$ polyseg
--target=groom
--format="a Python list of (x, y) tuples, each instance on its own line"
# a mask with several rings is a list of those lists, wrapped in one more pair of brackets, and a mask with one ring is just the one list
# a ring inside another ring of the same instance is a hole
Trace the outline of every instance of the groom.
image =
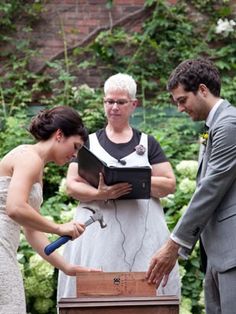
[(199, 238), (207, 260), (205, 279), (205, 301), (207, 314), (229, 314), (236, 313), (236, 299), (235, 295), (236, 287), (236, 108), (220, 97), (221, 80), (218, 71), (212, 63), (205, 59), (183, 61), (172, 73), (168, 82), (167, 88), (180, 112), (185, 112), (195, 121), (205, 120), (206, 125), (209, 129), (205, 152), (200, 161), (197, 177), (197, 187), (185, 213), (179, 221), (166, 244), (153, 255), (147, 274), (148, 282), (155, 282), (158, 287), (160, 283), (165, 284), (168, 279), (168, 275), (179, 257), (187, 259)]

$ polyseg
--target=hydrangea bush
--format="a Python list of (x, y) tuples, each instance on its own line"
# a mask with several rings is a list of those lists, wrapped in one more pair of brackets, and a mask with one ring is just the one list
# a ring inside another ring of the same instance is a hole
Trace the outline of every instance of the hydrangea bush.
[[(175, 194), (169, 195), (161, 200), (163, 206), (166, 212), (167, 222), (171, 230), (173, 228), (179, 218), (183, 215), (192, 196), (195, 190), (196, 184), (195, 180), (198, 167), (198, 162), (194, 160), (182, 160), (175, 166), (177, 182), (177, 188)], [(180, 269), (182, 288), (182, 294), (180, 314), (191, 314), (194, 308), (201, 314), (203, 309), (203, 295), (202, 288), (203, 274), (200, 269), (199, 258), (199, 246), (198, 242), (188, 261), (180, 261)]]
[[(32, 142), (24, 128), (28, 119), (28, 104), (33, 104), (36, 95), (40, 96), (37, 101), (45, 106), (53, 106), (61, 104), (72, 106), (82, 113), (86, 125), (91, 133), (103, 126), (105, 121), (102, 105), (102, 89), (95, 90), (86, 85), (76, 86), (74, 71), (78, 67), (85, 70), (93, 70), (95, 65), (109, 71), (125, 71), (133, 75), (139, 84), (138, 95), (142, 109), (142, 129), (149, 127), (146, 131), (158, 139), (176, 171), (177, 183), (177, 192), (162, 200), (169, 228), (173, 229), (177, 221), (186, 209), (195, 186), (194, 177), (198, 149), (194, 140), (196, 123), (192, 124), (176, 115), (176, 120), (170, 119), (170, 100), (165, 88), (167, 78), (172, 69), (183, 59), (201, 56), (210, 57), (220, 69), (222, 80), (222, 96), (233, 103), (235, 102), (236, 79), (235, 72), (236, 66), (236, 34), (235, 15), (229, 0), (201, 0), (177, 1), (175, 5), (167, 5), (166, 1), (146, 0), (146, 7), (152, 6), (152, 15), (144, 22), (140, 33), (126, 33), (123, 29), (113, 28), (99, 34), (92, 45), (84, 47), (80, 47), (72, 51), (72, 55), (65, 53), (68, 58), (49, 62), (48, 67), (57, 71), (51, 76), (50, 72), (36, 74), (29, 70), (28, 62), (32, 55), (36, 55), (37, 51), (30, 49), (30, 33), (31, 25), (24, 25), (23, 30), (29, 32), (26, 42), (21, 36), (10, 36), (15, 29), (20, 34), (15, 18), (24, 16), (27, 11), (30, 17), (23, 21), (33, 23), (32, 17), (41, 18), (37, 15), (43, 8), (43, 1), (25, 5), (22, 0), (15, 0), (10, 3), (2, 1), (0, 7), (4, 13), (0, 21), (0, 38), (13, 48), (1, 57), (6, 61), (0, 81), (0, 158), (13, 147), (19, 144)], [(31, 285), (36, 279), (35, 269), (41, 268), (42, 261), (36, 263), (31, 257), (35, 254), (22, 235), (18, 258), (27, 288), (27, 299), (28, 311), (32, 314), (44, 313), (51, 314), (56, 312), (56, 283), (57, 273), (55, 269), (53, 275), (44, 277), (50, 295), (54, 291), (49, 299), (43, 286), (41, 292), (33, 293)], [(66, 172), (66, 168), (49, 165), (45, 167), (44, 186), (44, 202), (41, 213), (57, 221), (68, 221), (72, 215), (76, 202), (66, 196), (64, 182), (57, 188)], [(182, 295), (181, 313), (203, 314), (202, 274), (199, 263), (199, 249), (197, 245), (189, 260), (181, 263)], [(118, 48), (128, 44), (128, 51), (123, 57)], [(200, 24), (198, 19), (194, 20), (195, 13), (204, 13)], [(161, 110), (162, 106), (167, 108), (167, 113)], [(51, 241), (56, 237), (52, 235)]]

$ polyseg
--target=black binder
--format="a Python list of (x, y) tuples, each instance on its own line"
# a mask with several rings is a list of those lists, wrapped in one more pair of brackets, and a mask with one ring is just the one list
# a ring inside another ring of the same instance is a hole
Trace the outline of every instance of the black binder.
[(92, 185), (97, 188), (99, 181), (99, 175), (100, 171), (103, 174), (105, 183), (108, 185), (112, 185), (116, 183), (125, 182), (129, 182), (132, 186), (132, 191), (128, 194), (119, 198), (122, 199), (146, 199), (150, 198), (151, 176), (151, 168), (147, 166), (143, 167), (110, 167), (96, 156), (87, 148), (84, 146), (78, 151), (79, 175), (82, 177)]

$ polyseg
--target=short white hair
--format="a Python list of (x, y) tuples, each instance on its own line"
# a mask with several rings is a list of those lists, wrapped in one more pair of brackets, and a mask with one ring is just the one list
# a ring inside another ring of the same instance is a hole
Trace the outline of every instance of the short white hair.
[(127, 92), (131, 99), (136, 99), (137, 85), (134, 79), (130, 75), (121, 73), (119, 73), (109, 77), (105, 82), (104, 85), (104, 92), (105, 96), (108, 92), (117, 91), (123, 91)]

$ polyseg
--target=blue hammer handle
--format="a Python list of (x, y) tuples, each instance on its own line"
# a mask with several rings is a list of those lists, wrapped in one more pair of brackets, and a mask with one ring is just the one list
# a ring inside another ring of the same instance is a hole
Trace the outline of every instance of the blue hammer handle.
[[(44, 252), (46, 255), (50, 255), (53, 252), (58, 248), (73, 238), (69, 236), (61, 236), (56, 240), (51, 243), (45, 247)], [(91, 218), (84, 223), (84, 224), (86, 227), (94, 222), (94, 220), (91, 216)]]
[(50, 255), (53, 252), (58, 248), (69, 241), (70, 240), (73, 238), (69, 236), (62, 236), (60, 237), (56, 240), (51, 243), (45, 247), (44, 251), (46, 255)]

